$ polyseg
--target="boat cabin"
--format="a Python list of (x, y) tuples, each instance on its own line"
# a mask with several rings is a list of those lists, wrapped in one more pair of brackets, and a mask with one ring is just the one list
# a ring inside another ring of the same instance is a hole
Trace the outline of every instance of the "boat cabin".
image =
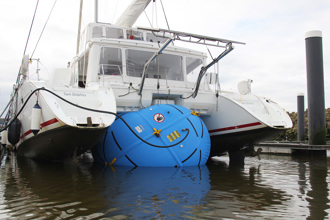
[[(145, 64), (166, 41), (170, 37), (170, 34), (157, 35), (150, 31), (135, 29), (125, 29), (111, 24), (95, 23), (90, 23), (82, 33), (80, 39), (78, 56), (73, 62), (75, 76), (78, 72), (79, 80), (79, 86), (82, 87), (96, 83), (107, 84), (111, 78), (111, 83), (117, 82), (128, 83), (140, 83)], [(171, 44), (156, 59), (151, 62), (146, 71), (145, 76), (148, 79), (154, 79), (156, 80), (163, 79), (174, 82), (171, 84), (185, 83), (192, 73), (198, 74), (201, 68), (206, 61), (207, 57), (205, 53), (175, 46)]]

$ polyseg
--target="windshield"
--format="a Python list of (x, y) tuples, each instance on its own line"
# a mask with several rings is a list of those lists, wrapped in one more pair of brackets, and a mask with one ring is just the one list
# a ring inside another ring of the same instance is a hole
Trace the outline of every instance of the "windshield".
[[(161, 54), (150, 64), (146, 72), (146, 78), (165, 79), (169, 80), (184, 81), (183, 73), (182, 62), (182, 57), (177, 55), (167, 54)], [(126, 49), (127, 75), (129, 76), (138, 77), (142, 76), (144, 66), (147, 61), (153, 56), (154, 52), (142, 51), (130, 49)]]

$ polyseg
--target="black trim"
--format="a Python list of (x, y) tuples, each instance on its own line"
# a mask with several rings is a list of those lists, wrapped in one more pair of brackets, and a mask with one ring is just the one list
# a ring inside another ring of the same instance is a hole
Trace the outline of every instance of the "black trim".
[(190, 118), (186, 118), (190, 123), (192, 126), (195, 132), (197, 137), (198, 137), (198, 134), (196, 129), (193, 124), (189, 119)]
[(103, 158), (105, 162), (107, 161), (106, 158), (105, 149), (105, 145), (108, 132), (108, 130), (104, 136), (103, 141), (103, 157), (105, 158)]
[(200, 164), (201, 160), (202, 150), (200, 150), (199, 160), (198, 167)]
[(112, 136), (116, 144), (121, 151), (122, 151), (122, 149), (118, 143), (115, 137), (113, 132), (111, 132), (112, 134)]
[(172, 105), (168, 105), (174, 108), (180, 112), (182, 114), (184, 113), (176, 107)]
[(204, 128), (202, 120), (199, 118), (201, 123), (202, 131), (201, 138), (203, 138), (204, 130)]
[(197, 150), (197, 148), (196, 148), (191, 155), (189, 155), (186, 159), (181, 162), (183, 163), (187, 161), (187, 160), (193, 156), (193, 155)]
[(137, 166), (126, 154), (125, 156), (136, 168)]

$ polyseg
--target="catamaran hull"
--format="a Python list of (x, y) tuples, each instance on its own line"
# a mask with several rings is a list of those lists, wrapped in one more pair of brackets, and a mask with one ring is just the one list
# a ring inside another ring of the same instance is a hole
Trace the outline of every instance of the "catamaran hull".
[[(70, 157), (79, 155), (91, 149), (96, 143), (100, 141), (108, 128), (114, 120), (115, 116), (111, 114), (105, 114), (97, 111), (103, 111), (116, 112), (116, 106), (114, 97), (111, 90), (93, 90), (63, 87), (58, 87), (55, 89), (44, 89), (44, 85), (40, 82), (25, 82), (19, 89), (16, 96), (17, 104), (15, 111), (18, 115), (18, 119), (21, 125), (19, 133), (15, 134), (19, 139), (18, 143), (13, 143), (19, 156), (23, 156), (29, 158), (43, 160), (64, 160)], [(32, 126), (34, 119), (33, 109), (37, 102), (40, 109), (40, 116), (37, 120), (36, 125), (37, 131)], [(87, 110), (74, 105), (83, 106), (92, 110)], [(43, 88), (36, 92), (32, 92), (39, 88)]]
[(17, 155), (37, 160), (49, 160), (54, 161), (58, 160), (73, 159), (86, 151), (91, 149), (91, 147), (96, 145), (101, 140), (108, 128), (102, 128), (98, 129), (90, 128), (82, 128), (67, 126), (62, 126), (37, 135), (28, 139), (21, 144), (17, 150)]
[(236, 94), (224, 94), (219, 97), (220, 107), (209, 116), (201, 116), (209, 131), (211, 139), (211, 156), (216, 156), (229, 151), (236, 151), (264, 140), (278, 135), (291, 127), (292, 125), (291, 119), (285, 111), (275, 103), (267, 99), (251, 95), (240, 96)]
[(265, 128), (254, 129), (246, 131), (237, 132), (219, 135), (215, 135), (211, 136), (211, 146), (210, 156), (217, 156), (223, 154), (224, 152), (237, 151), (247, 146), (252, 146), (260, 141), (265, 140), (269, 138), (274, 137), (285, 131), (284, 129), (277, 129), (269, 127), (263, 127)]

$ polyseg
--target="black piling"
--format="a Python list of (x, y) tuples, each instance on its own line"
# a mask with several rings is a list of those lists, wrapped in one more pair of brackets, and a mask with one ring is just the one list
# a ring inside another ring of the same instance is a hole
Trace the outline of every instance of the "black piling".
[(311, 31), (306, 33), (305, 37), (306, 53), (307, 80), (308, 104), (308, 115), (309, 145), (326, 145), (326, 136), (325, 113), (325, 106), (324, 87), (323, 64), (322, 36), (322, 31)]
[(305, 115), (304, 98), (304, 94), (300, 93), (297, 97), (297, 123), (298, 127), (297, 136), (297, 141), (303, 141), (305, 140), (304, 135), (305, 137)]

